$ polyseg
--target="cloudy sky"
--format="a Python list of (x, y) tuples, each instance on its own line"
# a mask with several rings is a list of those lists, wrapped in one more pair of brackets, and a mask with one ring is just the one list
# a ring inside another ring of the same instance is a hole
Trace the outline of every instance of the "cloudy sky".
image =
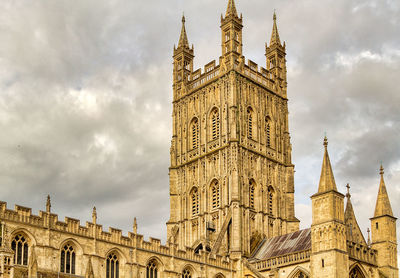
[[(220, 14), (225, 12), (227, 0), (146, 0), (85, 0), (81, 1), (59, 0), (1, 0), (0, 8), (0, 199), (8, 202), (9, 209), (18, 204), (33, 208), (35, 214), (44, 209), (47, 193), (52, 196), (53, 211), (62, 219), (66, 216), (81, 219), (82, 225), (91, 218), (91, 207), (97, 206), (99, 223), (129, 231), (134, 216), (138, 217), (139, 231), (145, 235), (166, 239), (165, 223), (169, 217), (168, 183), (169, 145), (171, 134), (171, 104), (172, 50), (179, 37), (182, 12), (186, 15), (189, 40), (195, 45), (195, 68), (199, 67), (220, 56)], [(264, 43), (270, 39), (273, 9), (277, 11), (281, 39), (287, 41), (291, 133), (296, 167), (296, 210), (303, 227), (310, 226), (310, 197), (317, 189), (322, 159), (322, 141), (324, 132), (328, 133), (330, 154), (338, 187), (344, 193), (347, 181), (352, 185), (352, 199), (361, 228), (365, 231), (373, 214), (379, 181), (378, 168), (382, 160), (386, 171), (386, 182), (395, 215), (400, 217), (400, 92), (398, 84), (400, 76), (400, 0), (236, 0), (237, 7), (244, 17), (244, 53), (246, 57), (264, 66)]]

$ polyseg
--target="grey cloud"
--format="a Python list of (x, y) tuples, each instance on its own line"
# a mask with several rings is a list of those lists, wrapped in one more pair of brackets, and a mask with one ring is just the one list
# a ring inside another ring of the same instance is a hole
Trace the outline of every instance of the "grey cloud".
[[(90, 217), (92, 206), (97, 205), (100, 223), (130, 231), (134, 215), (138, 217), (139, 231), (149, 236), (166, 238), (165, 223), (169, 218), (168, 176), (171, 117), (171, 93), (172, 47), (178, 41), (181, 14), (185, 11), (189, 41), (195, 45), (195, 67), (199, 67), (220, 56), (220, 14), (225, 12), (226, 1), (161, 1), (157, 0), (143, 1), (39, 1), (33, 2), (5, 0), (0, 3), (0, 128), (0, 192), (2, 200), (32, 207), (36, 210), (43, 209), (46, 195), (52, 194), (54, 212), (87, 221)], [(290, 121), (293, 149), (293, 161), (296, 165), (297, 208), (304, 225), (309, 225), (311, 212), (309, 197), (317, 189), (322, 158), (322, 136), (327, 131), (330, 141), (329, 148), (338, 186), (343, 192), (346, 182), (352, 183), (353, 203), (364, 231), (372, 214), (379, 181), (377, 170), (379, 161), (383, 159), (387, 172), (387, 182), (394, 212), (400, 211), (399, 94), (397, 82), (400, 71), (400, 2), (392, 0), (278, 1), (237, 0), (238, 9), (244, 16), (244, 47), (246, 56), (264, 66), (264, 44), (269, 41), (272, 25), (272, 12), (276, 8), (281, 39), (287, 41), (289, 75)]]

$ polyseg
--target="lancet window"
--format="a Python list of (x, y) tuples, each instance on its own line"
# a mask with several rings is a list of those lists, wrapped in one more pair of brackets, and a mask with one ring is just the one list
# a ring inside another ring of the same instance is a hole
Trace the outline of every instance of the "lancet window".
[(11, 245), (12, 249), (14, 252), (14, 263), (18, 265), (23, 265), (27, 266), (28, 264), (28, 260), (29, 248), (27, 238), (25, 235), (21, 234), (17, 234), (12, 241)]
[(211, 125), (212, 131), (211, 129), (212, 139), (214, 140), (218, 138), (219, 138), (220, 134), (220, 118), (218, 109), (215, 108), (212, 112), (211, 115)]
[(112, 253), (108, 255), (106, 262), (106, 278), (119, 278), (119, 259), (116, 253)]
[(76, 256), (75, 251), (72, 245), (68, 244), (67, 244), (62, 248), (61, 253), (60, 272), (70, 274), (75, 274)]
[(197, 188), (194, 188), (192, 191), (191, 195), (192, 207), (192, 216), (197, 216), (199, 213), (199, 193)]
[(251, 108), (249, 107), (247, 110), (248, 129), (248, 137), (251, 139), (253, 139), (253, 123), (254, 119), (253, 118), (253, 112)]
[(266, 131), (266, 143), (267, 147), (271, 147), (271, 122), (268, 116), (266, 119), (265, 133)]
[(191, 127), (190, 130), (192, 134), (191, 135), (191, 139), (192, 149), (197, 149), (199, 145), (199, 122), (197, 118), (194, 118), (191, 123)]
[(158, 276), (158, 272), (157, 263), (153, 260), (154, 261), (149, 262), (146, 268), (146, 278), (157, 278)]
[(255, 182), (252, 180), (250, 180), (249, 185), (249, 204), (250, 208), (254, 209), (255, 207)]
[(218, 181), (214, 181), (211, 186), (211, 196), (212, 194), (211, 203), (212, 209), (215, 209), (219, 207), (220, 205), (220, 190)]
[(355, 267), (351, 270), (350, 275), (349, 277), (352, 278), (365, 278), (365, 277), (362, 273), (358, 267)]
[(267, 195), (268, 199), (267, 204), (268, 208), (268, 212), (271, 217), (273, 214), (273, 205), (274, 191), (272, 187), (270, 186), (268, 189), (268, 193), (267, 191), (268, 197)]

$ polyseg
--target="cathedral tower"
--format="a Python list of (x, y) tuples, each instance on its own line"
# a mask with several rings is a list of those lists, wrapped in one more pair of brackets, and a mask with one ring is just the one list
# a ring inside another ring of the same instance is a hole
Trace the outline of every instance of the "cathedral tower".
[(346, 229), (344, 221), (344, 195), (338, 192), (335, 181), (328, 153), (328, 141), (325, 136), (324, 143), (324, 155), (318, 192), (311, 197), (312, 201), (312, 223), (311, 230), (312, 252), (310, 261), (311, 277), (339, 278), (348, 277), (349, 264), (349, 260), (347, 252), (346, 239)]
[[(219, 65), (214, 61), (207, 64), (203, 69), (193, 70), (193, 47), (189, 48), (184, 19), (178, 47), (174, 49), (173, 118), (173, 135), (171, 144), (170, 191), (170, 218), (167, 224), (169, 244), (177, 244), (179, 248), (192, 247), (194, 251), (207, 250), (214, 254), (229, 254), (233, 259), (249, 255), (260, 239), (272, 237), (299, 230), (299, 222), (294, 215), (294, 166), (291, 162), (291, 148), (288, 121), (288, 101), (286, 97), (285, 53), (282, 45), (275, 40), (267, 52), (267, 61), (273, 55), (280, 61), (279, 69), (275, 67), (266, 69), (249, 60), (246, 65), (242, 50), (242, 17), (239, 17), (233, 0), (229, 0), (225, 17), (221, 16), (222, 54)], [(278, 36), (275, 16), (272, 37)]]
[(378, 250), (378, 265), (380, 270), (389, 278), (398, 278), (399, 276), (397, 260), (397, 248), (396, 225), (397, 218), (394, 218), (384, 179), (384, 170), (381, 165), (380, 172), (381, 178), (379, 188), (376, 204), (374, 216), (371, 220), (372, 242), (372, 248)]

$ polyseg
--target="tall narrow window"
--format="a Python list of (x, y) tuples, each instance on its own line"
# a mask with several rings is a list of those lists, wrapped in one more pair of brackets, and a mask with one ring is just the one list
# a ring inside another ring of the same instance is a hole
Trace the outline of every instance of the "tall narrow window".
[(182, 273), (182, 278), (192, 278), (191, 271), (189, 269), (185, 269)]
[(219, 207), (220, 205), (220, 192), (219, 185), (218, 181), (214, 181), (211, 186), (211, 191), (212, 197), (211, 202), (212, 200), (212, 209), (215, 209)]
[(269, 187), (268, 190), (268, 204), (267, 202), (268, 208), (268, 212), (271, 217), (273, 214), (273, 196), (274, 192), (272, 187)]
[(156, 262), (154, 260), (150, 262), (149, 263), (146, 268), (146, 278), (157, 278), (158, 276), (158, 271)]
[(119, 278), (119, 260), (117, 254), (113, 253), (109, 254), (106, 261), (106, 278)]
[(199, 213), (199, 193), (197, 188), (194, 188), (192, 191), (191, 195), (192, 205), (192, 216), (197, 216)]
[(211, 125), (212, 131), (211, 129), (212, 139), (214, 140), (218, 138), (219, 138), (220, 134), (220, 120), (219, 113), (218, 109), (214, 109), (211, 114)]
[(250, 180), (249, 185), (249, 204), (250, 208), (254, 209), (255, 207), (255, 184), (253, 180)]
[(247, 110), (248, 126), (248, 138), (252, 139), (253, 137), (253, 112), (251, 108), (249, 107)]
[(264, 124), (266, 124), (265, 128), (266, 134), (266, 143), (267, 147), (271, 147), (271, 123), (269, 117), (266, 118), (266, 123)]
[(197, 118), (194, 118), (192, 121), (191, 126), (191, 130), (192, 134), (191, 139), (192, 137), (192, 149), (197, 149), (199, 145), (199, 123)]
[(74, 248), (69, 244), (67, 244), (62, 248), (61, 253), (60, 272), (70, 274), (75, 274), (75, 267), (76, 261), (75, 263), (76, 256)]
[(28, 265), (28, 243), (25, 235), (19, 234), (17, 234), (14, 238), (11, 245), (14, 252), (14, 263), (18, 265)]

